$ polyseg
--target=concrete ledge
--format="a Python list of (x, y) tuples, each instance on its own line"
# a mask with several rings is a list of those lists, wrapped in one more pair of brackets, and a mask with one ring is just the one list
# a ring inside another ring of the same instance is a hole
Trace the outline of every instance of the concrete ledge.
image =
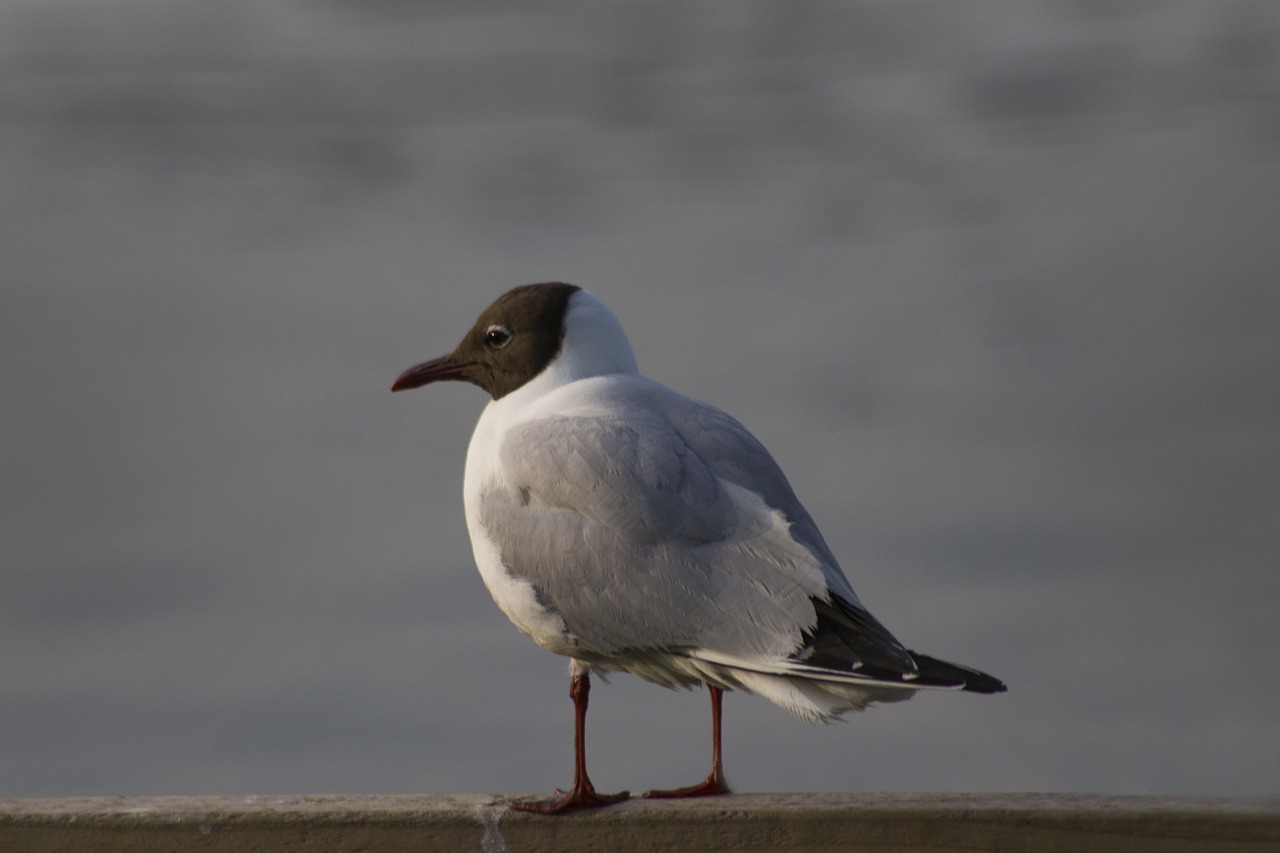
[(7, 853), (197, 851), (370, 851), (593, 851), (875, 851), (879, 853), (930, 851), (1175, 851), (1179, 853), (1274, 852), (1280, 849), (1280, 798), (1233, 798), (1121, 797), (1049, 794), (969, 795), (889, 794), (756, 794), (683, 801), (631, 801), (614, 807), (562, 817), (545, 817), (509, 812), (502, 804), (512, 798), (482, 795), (362, 796), (263, 796), (0, 799), (0, 849)]

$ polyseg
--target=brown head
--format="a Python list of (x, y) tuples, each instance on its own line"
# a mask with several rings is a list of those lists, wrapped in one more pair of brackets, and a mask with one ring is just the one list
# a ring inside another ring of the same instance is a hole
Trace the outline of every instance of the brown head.
[(470, 382), (486, 390), (496, 400), (520, 387), (543, 371), (559, 354), (564, 338), (564, 320), (569, 300), (580, 288), (574, 285), (557, 282), (525, 285), (506, 292), (480, 314), (475, 323), (451, 353), (409, 368), (396, 378), (391, 387), (392, 392), (416, 388), (436, 381), (459, 380)]

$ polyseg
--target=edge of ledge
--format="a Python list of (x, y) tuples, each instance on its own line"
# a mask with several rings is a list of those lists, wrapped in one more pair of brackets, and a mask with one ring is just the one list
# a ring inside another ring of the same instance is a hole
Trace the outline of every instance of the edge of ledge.
[[(1271, 817), (1280, 819), (1280, 795), (1238, 797), (1056, 793), (752, 793), (700, 798), (649, 800), (636, 797), (614, 806), (575, 813), (574, 817), (634, 816), (669, 813), (722, 815), (737, 812), (793, 814), (804, 812), (965, 812), (1119, 815), (1128, 814), (1188, 814)], [(428, 818), (453, 814), (469, 816), (488, 808), (503, 808), (512, 801), (539, 798), (537, 794), (392, 794), (360, 795), (322, 794), (314, 795), (191, 795), (0, 798), (0, 822), (19, 820), (56, 821), (90, 818), (160, 822), (221, 815), (309, 818), (325, 816), (370, 819), (398, 817)], [(546, 819), (513, 812), (511, 818)]]
[(143, 796), (0, 799), (0, 848), (27, 853), (129, 850), (133, 851), (362, 850), (470, 849), (493, 853), (510, 850), (740, 850), (837, 851), (861, 844), (881, 851), (982, 850), (1131, 850), (1137, 842), (1146, 851), (1258, 851), (1280, 849), (1280, 797), (1121, 796), (1042, 793), (978, 794), (774, 794), (733, 795), (689, 800), (632, 800), (610, 807), (555, 818), (508, 811), (506, 803), (525, 796), (468, 794), (426, 795), (375, 795)]

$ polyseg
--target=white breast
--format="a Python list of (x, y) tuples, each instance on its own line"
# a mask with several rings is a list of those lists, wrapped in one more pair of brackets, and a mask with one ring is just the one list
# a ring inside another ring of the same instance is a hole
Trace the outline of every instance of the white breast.
[(513, 576), (507, 569), (499, 549), (480, 521), (480, 500), (489, 490), (507, 488), (499, 460), (498, 450), (503, 434), (510, 422), (511, 408), (503, 405), (510, 396), (490, 403), (479, 420), (468, 449), (464, 483), (464, 499), (467, 523), (476, 565), (489, 592), (503, 613), (524, 633), (544, 648), (563, 654), (571, 654), (571, 644), (563, 619), (537, 601), (533, 585)]
[(580, 381), (601, 376), (620, 377), (639, 374), (632, 349), (617, 319), (599, 299), (585, 290), (573, 294), (565, 318), (565, 333), (561, 352), (542, 373), (515, 391), (491, 403), (484, 409), (469, 444), (464, 481), (464, 498), (467, 522), (476, 563), (484, 582), (498, 606), (520, 630), (546, 649), (570, 656), (575, 644), (560, 616), (538, 602), (533, 586), (508, 572), (501, 552), (480, 521), (480, 499), (491, 489), (508, 487), (498, 453), (506, 432), (514, 424), (575, 405), (577, 388), (596, 383)]

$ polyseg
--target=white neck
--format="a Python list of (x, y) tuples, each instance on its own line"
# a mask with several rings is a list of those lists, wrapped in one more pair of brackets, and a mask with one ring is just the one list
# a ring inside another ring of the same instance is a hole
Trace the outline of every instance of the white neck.
[(617, 318), (604, 303), (588, 291), (580, 290), (571, 295), (564, 321), (564, 339), (559, 355), (537, 376), (496, 403), (510, 403), (509, 408), (517, 408), (555, 389), (581, 379), (616, 374), (638, 374), (638, 366), (629, 342)]

